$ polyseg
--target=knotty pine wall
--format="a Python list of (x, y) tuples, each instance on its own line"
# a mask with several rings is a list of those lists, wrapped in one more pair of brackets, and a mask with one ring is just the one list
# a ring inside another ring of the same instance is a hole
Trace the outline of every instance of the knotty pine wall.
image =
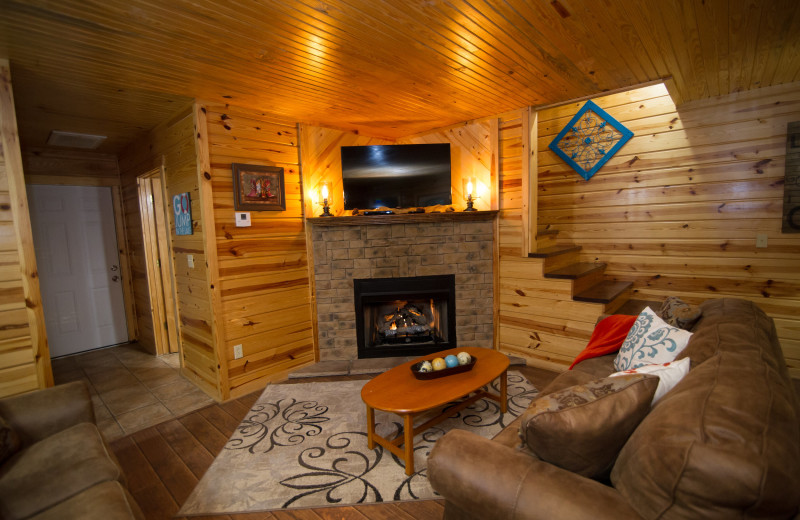
[(11, 82), (9, 61), (0, 59), (0, 296), (0, 393), (0, 397), (17, 394), (53, 385), (53, 381), (39, 288), (25, 185)]
[[(216, 313), (218, 323), (223, 327), (223, 342), (219, 351), (227, 366), (227, 386), (225, 397), (237, 397), (263, 387), (266, 382), (283, 378), (290, 371), (314, 361), (314, 354), (308, 266), (303, 215), (303, 201), (299, 162), (297, 127), (295, 123), (282, 120), (261, 112), (204, 102), (207, 125), (217, 253), (220, 305)], [(235, 227), (231, 163), (283, 166), (286, 192), (286, 211), (251, 211), (252, 227)], [(234, 347), (242, 344), (244, 357), (234, 360)]]
[[(172, 195), (185, 192), (190, 192), (193, 229), (193, 235), (176, 236), (172, 211), (167, 212), (170, 226), (169, 235), (171, 241), (174, 279), (178, 312), (183, 374), (211, 396), (220, 399), (223, 391), (213, 331), (214, 317), (210, 292), (204, 242), (204, 215), (199, 187), (194, 105), (189, 105), (150, 132), (146, 137), (128, 146), (119, 156), (126, 226), (130, 255), (140, 344), (155, 355), (153, 327), (161, 325), (152, 323), (148, 290), (137, 182), (137, 177), (162, 166), (167, 207), (171, 208)], [(194, 269), (188, 268), (187, 254), (194, 254)]]
[[(800, 234), (781, 234), (781, 220), (787, 123), (800, 120), (800, 83), (764, 88), (681, 105), (677, 110), (662, 84), (593, 100), (635, 133), (634, 138), (589, 181), (584, 181), (546, 147), (583, 103), (575, 103), (540, 111), (538, 129), (539, 226), (559, 230), (558, 240), (583, 246), (580, 260), (606, 262), (608, 278), (633, 281), (637, 299), (658, 300), (674, 294), (692, 302), (727, 296), (752, 300), (774, 318), (787, 362), (796, 377), (800, 372)], [(768, 248), (756, 248), (756, 234), (768, 236)], [(570, 316), (564, 316), (564, 324), (568, 329)]]
[(26, 182), (30, 184), (47, 184), (93, 186), (107, 186), (112, 187), (120, 185), (120, 173), (116, 155), (87, 151), (56, 149), (34, 148), (23, 150), (23, 163)]

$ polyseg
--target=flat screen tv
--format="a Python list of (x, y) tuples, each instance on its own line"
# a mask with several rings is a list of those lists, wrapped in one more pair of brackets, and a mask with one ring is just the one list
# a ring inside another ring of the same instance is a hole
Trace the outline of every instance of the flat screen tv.
[(448, 205), (452, 203), (451, 188), (451, 174), (450, 143), (439, 144), (384, 145), (362, 146), (342, 146), (341, 150), (344, 202), (344, 209), (349, 210), (357, 209), (366, 210), (382, 207), (393, 208), (408, 208), (439, 205)]

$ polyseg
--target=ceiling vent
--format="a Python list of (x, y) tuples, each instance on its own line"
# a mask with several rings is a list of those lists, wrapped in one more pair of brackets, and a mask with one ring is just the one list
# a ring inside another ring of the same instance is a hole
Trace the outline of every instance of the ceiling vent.
[(103, 136), (79, 133), (53, 130), (48, 137), (47, 144), (51, 146), (86, 149), (97, 149), (108, 136)]

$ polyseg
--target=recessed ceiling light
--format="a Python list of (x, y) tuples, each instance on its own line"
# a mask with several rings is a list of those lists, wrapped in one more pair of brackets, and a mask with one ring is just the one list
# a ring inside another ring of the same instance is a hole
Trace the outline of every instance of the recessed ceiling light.
[(48, 138), (47, 144), (52, 146), (87, 149), (97, 149), (108, 136), (93, 135), (89, 134), (52, 130)]

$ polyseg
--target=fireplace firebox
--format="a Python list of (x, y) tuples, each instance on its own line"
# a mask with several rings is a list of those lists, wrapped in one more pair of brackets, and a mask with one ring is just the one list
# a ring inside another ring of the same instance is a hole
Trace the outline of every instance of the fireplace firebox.
[(355, 279), (354, 284), (358, 358), (370, 358), (415, 355), (422, 355), (456, 347), (455, 318), (455, 275), (450, 275), (414, 277)]

